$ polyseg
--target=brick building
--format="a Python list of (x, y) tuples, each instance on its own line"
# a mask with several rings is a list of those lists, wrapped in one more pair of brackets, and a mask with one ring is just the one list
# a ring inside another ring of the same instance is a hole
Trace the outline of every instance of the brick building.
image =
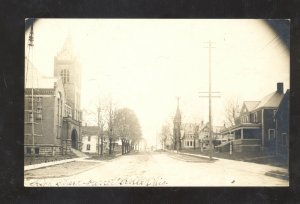
[(24, 112), (24, 151), (25, 155), (42, 155), (49, 156), (57, 154), (66, 154), (70, 152), (70, 147), (81, 150), (81, 121), (80, 98), (80, 85), (81, 81), (80, 76), (80, 67), (71, 49), (71, 40), (67, 39), (63, 47), (54, 59), (54, 77), (43, 77), (29, 60), (25, 58), (25, 89)]

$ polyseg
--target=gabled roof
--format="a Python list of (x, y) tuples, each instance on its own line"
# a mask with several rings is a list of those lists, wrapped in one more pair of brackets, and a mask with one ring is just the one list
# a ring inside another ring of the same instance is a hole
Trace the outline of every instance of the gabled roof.
[[(215, 133), (220, 133), (222, 129), (223, 131), (224, 127), (225, 126), (212, 126), (212, 132)], [(209, 127), (209, 123), (208, 122), (200, 128), (199, 127), (199, 131), (203, 131), (202, 132), (206, 131)]]
[(274, 92), (264, 97), (255, 109), (264, 108), (268, 107), (269, 108), (277, 108), (279, 105), (283, 97), (283, 94), (281, 94), (277, 92)]
[(25, 88), (29, 88), (46, 89), (52, 89), (55, 87), (55, 83), (61, 78), (58, 77), (46, 77), (41, 75), (41, 74), (35, 66), (29, 61), (25, 57)]
[(284, 104), (287, 100), (287, 103), (289, 103), (290, 89), (287, 89), (286, 93), (284, 94), (283, 98), (280, 103), (278, 107), (278, 111), (277, 109), (275, 116), (276, 118), (281, 111), (286, 111), (284, 110), (285, 106), (284, 108), (285, 105)]
[(72, 60), (75, 56), (73, 48), (72, 38), (70, 34), (69, 34), (66, 38), (63, 46), (61, 50), (57, 53), (56, 58), (60, 60), (60, 59), (67, 60)]
[(98, 135), (99, 129), (99, 127), (97, 126), (82, 126), (82, 134), (85, 135)]
[[(193, 134), (196, 130), (198, 133), (201, 128), (202, 128), (200, 124), (196, 123), (184, 123), (182, 126), (185, 133)], [(197, 128), (198, 125), (198, 130)]]
[(260, 102), (261, 101), (244, 101), (244, 103), (248, 111), (250, 112), (255, 109)]

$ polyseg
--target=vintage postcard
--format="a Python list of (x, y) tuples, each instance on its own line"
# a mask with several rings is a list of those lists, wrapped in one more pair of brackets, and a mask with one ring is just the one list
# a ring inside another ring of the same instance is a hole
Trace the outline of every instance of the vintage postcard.
[(52, 187), (85, 186), (89, 187), (156, 186), (284, 186), (289, 186), (289, 107), (290, 73), (290, 21), (285, 19), (114, 19), (51, 19), (25, 19), (25, 46), (24, 143), (24, 187)]

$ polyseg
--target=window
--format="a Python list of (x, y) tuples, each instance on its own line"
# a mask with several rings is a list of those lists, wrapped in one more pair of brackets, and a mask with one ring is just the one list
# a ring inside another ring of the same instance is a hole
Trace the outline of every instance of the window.
[(269, 136), (268, 134), (269, 138), (268, 137), (269, 141), (275, 139), (275, 130), (273, 129), (269, 129)]
[(35, 154), (37, 154), (38, 156), (39, 152), (39, 148), (35, 148)]
[(42, 119), (42, 106), (38, 106), (37, 109), (37, 113), (36, 118), (38, 119)]
[(280, 134), (282, 135), (282, 145), (285, 146), (287, 145), (287, 134), (285, 133)]
[(65, 69), (62, 69), (61, 72), (61, 76), (63, 83), (64, 84), (69, 82), (69, 70)]
[(90, 144), (87, 144), (86, 150), (90, 150)]
[(26, 154), (31, 154), (31, 147), (27, 147), (26, 150)]
[(33, 114), (30, 110), (27, 115), (27, 121), (32, 123), (33, 121)]
[(273, 117), (275, 117), (277, 110), (273, 110)]
[(258, 122), (257, 119), (257, 112), (255, 112), (254, 115), (254, 121), (255, 123)]
[(90, 141), (91, 137), (92, 136), (88, 136), (88, 141)]

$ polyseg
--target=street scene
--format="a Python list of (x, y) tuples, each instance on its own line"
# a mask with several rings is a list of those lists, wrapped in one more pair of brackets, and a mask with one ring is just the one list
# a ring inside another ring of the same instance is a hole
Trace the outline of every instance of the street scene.
[(151, 187), (156, 186), (289, 186), (289, 140), (290, 51), (289, 20), (239, 19), (231, 20), (222, 19), (41, 19), (30, 19), (25, 20), (24, 154), (24, 187), (57, 187), (92, 186), (96, 187), (127, 186)]
[(283, 168), (270, 166), (266, 165), (228, 160), (216, 160), (210, 161), (206, 158), (186, 156), (170, 153), (142, 153), (120, 157), (108, 162), (102, 161), (83, 160), (34, 170), (26, 171), (24, 185), (33, 187), (52, 186), (288, 186), (288, 181), (284, 178), (268, 176), (268, 172), (282, 172), (286, 174), (288, 172)]

